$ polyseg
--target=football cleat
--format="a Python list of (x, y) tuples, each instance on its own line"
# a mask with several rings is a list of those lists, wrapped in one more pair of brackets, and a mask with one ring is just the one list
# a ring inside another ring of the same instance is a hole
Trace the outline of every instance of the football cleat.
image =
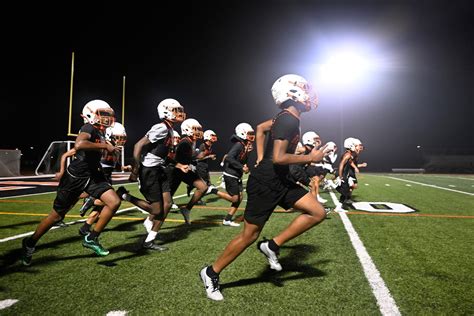
[(260, 252), (265, 255), (270, 265), (270, 268), (277, 271), (281, 271), (282, 267), (278, 260), (278, 256), (279, 252), (275, 252), (270, 249), (268, 243), (269, 245), (269, 240), (263, 240), (258, 243), (257, 246)]
[(92, 249), (98, 256), (107, 256), (109, 253), (110, 252), (106, 249), (99, 243), (98, 238), (92, 239), (90, 239), (88, 238), (90, 234), (89, 234), (85, 236), (84, 237), (82, 245), (84, 246), (84, 247)]
[(212, 278), (208, 276), (206, 272), (207, 268), (208, 267), (204, 267), (200, 272), (200, 276), (203, 283), (204, 283), (204, 287), (206, 291), (207, 297), (212, 300), (219, 301), (223, 300), (224, 298), (221, 292), (220, 291), (219, 281), (219, 277)]

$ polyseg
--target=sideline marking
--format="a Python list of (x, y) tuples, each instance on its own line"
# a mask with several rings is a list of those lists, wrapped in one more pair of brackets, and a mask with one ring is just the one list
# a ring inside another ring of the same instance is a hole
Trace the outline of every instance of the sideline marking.
[(435, 185), (427, 184), (409, 180), (402, 179), (394, 177), (389, 176), (385, 176), (385, 177), (397, 180), (402, 181), (408, 182), (421, 185), (424, 186), (440, 189), (450, 191), (468, 195), (474, 196), (474, 193), (471, 193), (453, 189), (441, 187)]
[[(360, 261), (367, 279), (374, 295), (377, 301), (377, 304), (382, 315), (401, 315), (396, 303), (391, 295), (389, 290), (386, 286), (379, 272), (354, 228), (346, 213), (344, 212), (338, 212), (339, 215), (350, 238), (352, 244)], [(330, 191), (330, 195), (337, 208), (341, 208), (341, 204), (338, 200), (334, 192)]]
[(7, 308), (13, 305), (19, 301), (15, 299), (7, 299), (5, 300), (1, 300), (0, 303), (0, 310), (6, 309)]

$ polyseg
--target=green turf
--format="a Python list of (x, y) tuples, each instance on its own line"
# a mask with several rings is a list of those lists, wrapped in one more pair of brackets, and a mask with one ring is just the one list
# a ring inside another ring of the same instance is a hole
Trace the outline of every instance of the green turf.
[[(194, 314), (292, 314), (315, 315), (337, 314), (352, 315), (380, 314), (376, 301), (339, 215), (331, 212), (327, 220), (282, 247), (280, 260), (284, 270), (279, 273), (270, 272), (265, 259), (253, 245), (221, 274), (222, 291), (225, 298), (224, 302), (214, 302), (207, 299), (198, 274), (201, 268), (215, 259), (241, 228), (224, 227), (220, 224), (230, 203), (207, 196), (207, 207), (195, 207), (191, 213), (193, 225), (185, 226), (181, 214), (171, 213), (158, 236), (171, 250), (158, 253), (139, 249), (139, 243), (145, 235), (141, 220), (145, 215), (135, 210), (122, 213), (112, 220), (101, 237), (101, 243), (112, 252), (106, 257), (98, 257), (81, 245), (81, 237), (76, 233), (81, 224), (49, 231), (39, 242), (31, 267), (22, 267), (17, 260), (22, 239), (0, 242), (0, 300), (19, 299), (19, 303), (0, 311), (0, 315), (104, 315), (111, 311), (125, 310), (131, 315)], [(418, 210), (417, 214), (472, 216), (467, 218), (388, 216), (348, 213), (350, 219), (373, 260), (402, 314), (413, 315), (469, 315), (474, 311), (473, 268), (473, 242), (474, 200), (472, 196), (414, 184), (408, 188), (404, 182), (379, 175), (361, 174), (359, 178), (359, 188), (354, 194), (357, 201), (378, 201), (404, 203)], [(50, 211), (54, 193), (0, 201), (0, 212), (46, 214)], [(34, 230), (42, 216), (0, 214), (0, 239)], [(260, 236), (273, 237), (299, 213), (274, 213)], [(409, 180), (442, 186), (436, 177), (410, 175)], [(78, 220), (78, 204), (68, 215), (66, 222)], [(126, 187), (139, 196), (136, 183)], [(188, 198), (177, 198), (175, 203), (184, 204)], [(460, 191), (463, 179), (454, 183)], [(182, 195), (185, 191), (183, 186), (175, 195)], [(130, 208), (131, 204), (123, 203), (121, 208)], [(463, 189), (468, 192), (470, 179)], [(330, 195), (323, 193), (323, 197), (330, 200)]]

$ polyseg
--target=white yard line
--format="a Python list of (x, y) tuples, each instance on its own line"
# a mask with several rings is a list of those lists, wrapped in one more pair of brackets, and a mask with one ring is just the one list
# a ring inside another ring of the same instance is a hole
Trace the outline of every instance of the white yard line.
[[(28, 236), (32, 235), (35, 231), (32, 231), (25, 233), (5, 238), (1, 239), (0, 238), (0, 243), (6, 242), (7, 241), (14, 240)], [(117, 211), (116, 214), (119, 214), (133, 209), (137, 209), (141, 210), (137, 207), (135, 206), (123, 209)], [(66, 225), (70, 225), (81, 222), (83, 222), (87, 219), (79, 219), (81, 220), (77, 220), (65, 223)], [(175, 196), (174, 198), (176, 199), (187, 196), (184, 193), (183, 195)], [(50, 230), (61, 228), (62, 227), (57, 226), (53, 226)]]
[(6, 309), (7, 308), (13, 305), (19, 301), (15, 299), (7, 299), (5, 300), (1, 300), (0, 303), (0, 310)]
[[(363, 268), (366, 277), (379, 306), (379, 309), (382, 315), (401, 315), (397, 305), (390, 293), (390, 292), (376, 267), (362, 242), (345, 212), (338, 212), (338, 213), (342, 220), (345, 228), (348, 233), (349, 237)], [(338, 200), (335, 194), (331, 190), (330, 195), (337, 209), (341, 209), (341, 205)]]
[(474, 193), (466, 192), (458, 190), (442, 187), (434, 185), (427, 184), (410, 180), (402, 179), (394, 177), (386, 176), (385, 177), (396, 180), (403, 181), (420, 185), (435, 188), (450, 191), (468, 195), (473, 196), (474, 196)]

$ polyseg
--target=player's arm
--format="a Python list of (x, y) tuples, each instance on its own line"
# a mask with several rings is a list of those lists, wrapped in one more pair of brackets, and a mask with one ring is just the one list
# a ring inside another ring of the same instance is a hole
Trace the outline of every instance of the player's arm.
[(76, 154), (76, 150), (74, 147), (66, 152), (61, 156), (60, 167), (60, 168), (59, 172), (55, 174), (55, 179), (59, 180), (62, 176), (64, 173), (66, 166), (66, 162), (67, 158), (74, 156)]
[(131, 173), (129, 179), (131, 181), (136, 181), (138, 176), (138, 172), (140, 163), (141, 154), (144, 146), (145, 146), (151, 143), (147, 135), (145, 135), (136, 143), (135, 143), (133, 151), (133, 163), (131, 169)]
[(97, 151), (106, 150), (109, 152), (119, 151), (120, 149), (117, 147), (108, 142), (103, 143), (99, 143), (91, 142), (90, 140), (91, 134), (90, 134), (86, 132), (80, 132), (78, 136), (76, 137), (74, 149), (77, 151), (82, 150), (93, 150)]
[(263, 122), (257, 125), (256, 130), (256, 148), (257, 154), (256, 165), (260, 164), (259, 163), (263, 158), (264, 153), (265, 133), (269, 131), (270, 131), (273, 122), (272, 118), (268, 120)]
[(304, 164), (312, 162), (321, 161), (326, 153), (326, 145), (317, 150), (313, 149), (308, 155), (299, 155), (288, 153), (286, 152), (289, 144), (288, 140), (274, 139), (273, 158), (273, 163), (278, 165), (299, 164)]
[(365, 162), (357, 165), (358, 168), (367, 167), (367, 163)]
[(339, 178), (343, 179), (342, 178), (344, 166), (350, 158), (350, 154), (346, 153), (345, 153), (342, 158), (339, 164), (338, 171)]
[(236, 142), (231, 148), (227, 154), (227, 158), (226, 158), (230, 166), (235, 169), (242, 170), (243, 170), (243, 164), (239, 161), (238, 157), (243, 148), (242, 144), (238, 142)]

